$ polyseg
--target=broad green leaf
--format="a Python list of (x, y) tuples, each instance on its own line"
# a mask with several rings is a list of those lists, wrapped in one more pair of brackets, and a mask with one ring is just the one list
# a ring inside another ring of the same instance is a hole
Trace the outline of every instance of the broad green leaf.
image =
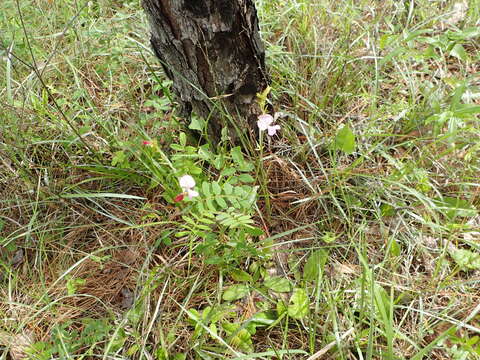
[(392, 205), (388, 204), (382, 204), (380, 207), (380, 212), (382, 217), (387, 217), (395, 215), (395, 209)]
[(254, 350), (250, 332), (246, 328), (242, 328), (240, 323), (235, 323), (223, 322), (222, 326), (229, 337), (229, 342), (232, 346), (248, 353), (252, 352)]
[(69, 278), (66, 283), (67, 293), (68, 295), (72, 295), (76, 293), (77, 289), (82, 286), (85, 285), (86, 281), (85, 279), (79, 278)]
[(237, 269), (235, 269), (231, 271), (230, 274), (235, 281), (240, 281), (238, 282), (247, 281), (252, 281), (252, 277), (250, 274), (243, 270)]
[(187, 141), (186, 134), (184, 132), (180, 132), (179, 137), (179, 141), (181, 146), (185, 147)]
[[(211, 225), (215, 223), (216, 222), (210, 219), (214, 217), (214, 215), (207, 212), (201, 215), (203, 215), (203, 217), (196, 216), (194, 215), (196, 219), (200, 222)], [(210, 216), (211, 218), (208, 217)]]
[(284, 314), (288, 312), (287, 308), (285, 304), (282, 300), (279, 300), (276, 305), (276, 309), (278, 317), (282, 316)]
[(213, 200), (209, 199), (207, 199), (206, 202), (207, 206), (210, 211), (215, 212), (217, 210), (213, 202)]
[(219, 182), (212, 182), (211, 186), (212, 186), (213, 193), (216, 195), (217, 195), (221, 194), (222, 190), (219, 184), (217, 183)]
[(335, 233), (327, 231), (322, 237), (321, 236), (322, 241), (328, 244), (332, 243), (337, 240), (337, 235)]
[(235, 187), (234, 188), (234, 194), (241, 198), (242, 198), (246, 195), (243, 189), (239, 186)]
[(119, 151), (115, 152), (112, 158), (111, 163), (112, 166), (121, 165), (126, 161), (127, 157), (127, 156), (124, 151)]
[(217, 170), (219, 170), (223, 168), (225, 162), (225, 158), (222, 154), (218, 154), (220, 155), (215, 156), (213, 163), (213, 164)]
[(303, 276), (306, 281), (316, 281), (319, 277), (321, 270), (322, 272), (328, 258), (328, 251), (322, 249), (312, 253), (308, 259), (304, 267)]
[(236, 164), (240, 166), (243, 165), (244, 161), (245, 161), (243, 155), (239, 146), (232, 148), (230, 152), (233, 160)]
[(204, 129), (206, 124), (204, 119), (196, 116), (192, 116), (190, 126), (189, 124), (189, 129), (201, 131)]
[(468, 56), (467, 53), (464, 48), (461, 44), (457, 44), (451, 49), (450, 54), (450, 55), (462, 61), (466, 61)]
[(221, 176), (225, 176), (227, 177), (232, 175), (235, 174), (236, 170), (234, 167), (227, 167), (221, 171)]
[(211, 196), (210, 188), (210, 184), (207, 182), (203, 182), (202, 185), (202, 190), (203, 194), (207, 197)]
[(231, 195), (233, 192), (233, 186), (231, 184), (227, 183), (226, 182), (223, 186), (224, 193), (227, 195)]
[(181, 217), (183, 218), (182, 219), (186, 222), (190, 224), (195, 226), (196, 224), (196, 222), (192, 219), (189, 217), (185, 215)]
[(272, 324), (278, 319), (274, 310), (269, 310), (267, 311), (257, 312), (257, 313), (253, 315), (251, 319), (249, 321), (255, 325), (257, 327), (263, 326), (267, 326)]
[(223, 294), (222, 299), (226, 301), (234, 301), (242, 298), (248, 295), (249, 291), (248, 286), (244, 284), (238, 284), (228, 287)]
[(255, 180), (250, 174), (240, 174), (239, 176), (238, 174), (238, 179), (243, 182), (247, 183), (252, 182), (256, 181)]
[(357, 197), (355, 195), (346, 193), (346, 194), (343, 195), (344, 200), (346, 204), (349, 208), (354, 207), (360, 207), (362, 204), (361, 200)]
[(182, 237), (190, 234), (190, 231), (182, 231), (175, 233), (175, 237)]
[(224, 209), (228, 207), (227, 203), (226, 202), (223, 197), (219, 195), (215, 197), (215, 200), (220, 207)]
[(441, 211), (451, 220), (457, 217), (471, 217), (477, 215), (477, 209), (466, 200), (460, 198), (444, 197), (435, 199), (433, 200)]
[(293, 294), (290, 299), (288, 307), (288, 315), (293, 318), (297, 319), (301, 319), (308, 315), (309, 309), (309, 299), (305, 290), (300, 288), (296, 288)]
[(472, 39), (480, 36), (480, 29), (477, 25), (477, 27), (472, 27), (464, 29), (460, 31), (448, 32), (447, 34), (449, 39), (460, 41), (462, 41)]
[(354, 152), (356, 147), (355, 135), (347, 124), (344, 127), (339, 130), (336, 136), (334, 146), (335, 150), (340, 150), (347, 154), (350, 154)]
[(244, 229), (245, 229), (245, 232), (253, 236), (260, 236), (264, 234), (264, 232), (259, 228), (254, 226), (248, 225), (246, 225)]
[(211, 323), (209, 327), (210, 330), (213, 335), (217, 335), (218, 333), (217, 327), (215, 323)]
[(291, 291), (291, 285), (290, 281), (286, 278), (278, 277), (272, 277), (272, 278), (265, 280), (264, 285), (268, 288), (276, 292), (287, 292)]
[(480, 270), (480, 254), (466, 249), (456, 249), (450, 252), (450, 254), (459, 267), (463, 270)]
[[(140, 344), (135, 344), (133, 345), (127, 349), (126, 354), (129, 357), (131, 357), (135, 355), (140, 349)], [(157, 359), (162, 359), (160, 353), (162, 349), (158, 349), (160, 350), (157, 350)]]
[(210, 151), (208, 143), (199, 147), (197, 152), (200, 158), (200, 159), (207, 160), (212, 160), (213, 157), (214, 159), (214, 154)]
[(391, 305), (391, 301), (390, 297), (385, 289), (381, 286), (374, 282), (373, 290), (373, 294), (376, 306), (379, 314), (385, 323), (391, 320), (389, 310)]
[(396, 240), (392, 238), (391, 240), (390, 253), (393, 256), (400, 256), (401, 250), (400, 246)]

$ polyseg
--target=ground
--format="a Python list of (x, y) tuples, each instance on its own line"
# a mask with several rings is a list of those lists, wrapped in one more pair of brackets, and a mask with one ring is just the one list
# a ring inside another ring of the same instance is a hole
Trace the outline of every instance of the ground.
[[(0, 3), (0, 237), (0, 350), (4, 359), (96, 357), (123, 359), (480, 359), (480, 217), (479, 146), (480, 125), (480, 3), (476, 1), (401, 1), (256, 0), (272, 83), (268, 107), (283, 115), (276, 121), (282, 128), (273, 136), (246, 132), (242, 150), (225, 141), (215, 148), (201, 134), (205, 127), (204, 119), (187, 121), (176, 116), (170, 86), (148, 44), (148, 26), (138, 1), (5, 0)], [(180, 175), (193, 175), (199, 196), (178, 201)]]

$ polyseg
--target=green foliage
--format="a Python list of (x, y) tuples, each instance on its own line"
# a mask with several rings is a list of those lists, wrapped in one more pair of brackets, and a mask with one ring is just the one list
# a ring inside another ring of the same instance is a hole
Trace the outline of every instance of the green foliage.
[(452, 345), (448, 347), (448, 351), (451, 355), (453, 360), (480, 359), (480, 338), (478, 335), (472, 336), (456, 336), (452, 334), (449, 336), (448, 340)]
[(303, 278), (308, 281), (317, 281), (323, 272), (326, 263), (328, 259), (328, 251), (322, 249), (312, 253), (309, 257), (304, 267), (303, 274)]
[[(239, 146), (224, 151), (221, 147), (219, 153), (213, 152), (208, 144), (197, 146), (189, 145), (186, 133), (180, 132), (178, 137), (179, 143), (169, 145), (172, 151), (168, 152), (161, 148), (155, 138), (146, 145), (131, 144), (124, 149), (130, 148), (131, 156), (127, 156), (127, 150), (116, 151), (111, 164), (120, 167), (135, 168), (137, 172), (147, 173), (151, 188), (161, 187), (164, 191), (163, 196), (166, 201), (173, 203), (176, 196), (183, 191), (178, 186), (178, 178), (187, 174), (195, 177), (200, 196), (177, 205), (183, 208), (182, 213), (183, 223), (179, 224), (179, 229), (175, 237), (186, 238), (195, 243), (195, 251), (204, 256), (207, 263), (225, 266), (237, 263), (246, 257), (259, 255), (258, 251), (252, 244), (252, 239), (263, 234), (262, 230), (256, 227), (252, 218), (254, 208), (257, 198), (257, 186), (251, 185), (255, 180), (249, 173), (255, 168), (244, 156)], [(209, 168), (214, 179), (210, 179), (203, 175), (204, 169)], [(198, 242), (199, 237), (203, 242)]]
[(262, 112), (264, 114), (268, 113), (267, 105), (267, 101), (270, 91), (271, 93), (271, 88), (272, 87), (268, 86), (260, 93), (258, 93), (256, 94), (257, 98), (257, 101)]
[(253, 352), (254, 348), (253, 346), (253, 342), (251, 338), (251, 334), (248, 329), (244, 328), (238, 323), (233, 323), (225, 322), (221, 324), (227, 335), (228, 336), (229, 342), (232, 346), (248, 353)]
[[(264, 233), (255, 226), (252, 218), (254, 207), (257, 197), (257, 186), (248, 185), (255, 180), (248, 173), (253, 169), (253, 165), (246, 161), (239, 147), (234, 147), (227, 153), (214, 154), (207, 145), (197, 148), (186, 145), (184, 137), (180, 145), (171, 145), (175, 152), (171, 157), (171, 172), (179, 176), (185, 174), (193, 174), (202, 179), (197, 162), (212, 166), (217, 174), (216, 180), (211, 181), (206, 179), (199, 183), (199, 189), (200, 195), (187, 203), (193, 203), (184, 209), (182, 217), (184, 223), (180, 225), (182, 229), (176, 233), (176, 237), (185, 237), (196, 243), (195, 252), (204, 255), (207, 263), (223, 266), (234, 265), (246, 257), (259, 255), (258, 251), (252, 244), (252, 237), (258, 237)], [(167, 194), (166, 199), (170, 200), (173, 196)], [(198, 243), (197, 238), (203, 239), (203, 243)], [(165, 168), (164, 173), (169, 171)]]
[(273, 278), (269, 278), (264, 281), (264, 286), (273, 291), (278, 292), (287, 292), (291, 291), (292, 286), (289, 280), (285, 278), (277, 277), (271, 277)]
[(76, 293), (77, 289), (85, 284), (86, 280), (85, 279), (77, 278), (73, 278), (69, 276), (68, 275), (66, 286), (68, 295), (72, 295)]
[(116, 332), (113, 340), (111, 337), (114, 327), (110, 319), (97, 319), (83, 318), (80, 331), (72, 328), (72, 322), (66, 322), (55, 327), (48, 342), (44, 341), (37, 342), (33, 344), (28, 348), (27, 352), (32, 358), (46, 360), (53, 357), (68, 358), (75, 354), (80, 354), (92, 356), (98, 352), (97, 346), (105, 343), (105, 340), (109, 340), (113, 345), (108, 349), (112, 354), (122, 347), (126, 339), (126, 333), (121, 329)]
[(289, 316), (295, 319), (302, 319), (309, 314), (309, 299), (307, 294), (305, 290), (301, 288), (296, 288), (294, 290), (287, 307), (287, 311)]
[[(473, 306), (479, 286), (471, 274), (480, 268), (478, 255), (479, 93), (478, 75), (480, 6), (477, 1), (330, 1), (256, 1), (272, 85), (256, 96), (260, 112), (289, 114), (276, 137), (249, 138), (250, 132), (240, 128), (242, 149), (227, 141), (231, 128), (222, 128), (220, 145), (210, 145), (206, 129), (209, 120), (193, 115), (189, 122), (177, 116), (171, 81), (166, 79), (148, 43), (148, 29), (139, 2), (7, 1), (0, 3), (0, 103), (0, 254), (3, 322), (0, 341), (4, 342), (4, 329), (18, 334), (26, 326), (42, 338), (29, 349), (32, 358), (155, 358), (161, 360), (247, 358), (307, 358), (322, 349), (330, 349), (322, 356), (338, 359), (421, 359), (439, 355), (455, 359), (480, 358), (476, 325), (479, 309)], [(126, 281), (138, 284), (139, 294), (130, 310), (119, 309), (117, 300), (83, 294), (84, 283), (97, 275), (84, 270), (85, 260), (105, 275), (111, 262), (129, 269)], [(179, 176), (192, 175), (199, 195), (190, 199), (179, 185)], [(126, 265), (116, 257), (127, 246), (137, 258)], [(77, 298), (79, 308), (63, 312)], [(458, 6), (467, 6), (459, 17), (454, 14)], [(235, 118), (224, 113), (225, 124)], [(343, 338), (349, 328), (355, 331)]]
[(240, 299), (244, 297), (249, 294), (249, 289), (247, 285), (243, 284), (237, 284), (231, 286), (225, 290), (222, 296), (222, 299), (226, 301), (234, 301)]
[(458, 217), (471, 217), (477, 214), (477, 210), (469, 202), (463, 199), (458, 198), (446, 197), (441, 198), (434, 200), (438, 210), (442, 212), (449, 220), (453, 220)]
[(336, 150), (340, 150), (347, 154), (350, 154), (354, 152), (356, 147), (355, 135), (348, 125), (344, 125), (338, 132), (335, 138), (333, 148)]
[(476, 252), (466, 249), (461, 249), (455, 248), (450, 251), (450, 255), (459, 267), (460, 269), (465, 271), (470, 270), (480, 270), (480, 253)]

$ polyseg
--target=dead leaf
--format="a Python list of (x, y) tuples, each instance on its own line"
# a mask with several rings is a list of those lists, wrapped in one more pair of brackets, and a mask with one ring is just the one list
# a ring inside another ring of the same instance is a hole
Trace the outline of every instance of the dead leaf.
[(24, 332), (20, 334), (12, 335), (4, 332), (0, 332), (0, 344), (7, 346), (10, 350), (10, 355), (13, 360), (20, 360), (24, 359), (28, 357), (27, 351), (35, 342), (33, 333), (25, 329)]
[(465, 232), (463, 235), (464, 240), (472, 242), (473, 241), (479, 241), (480, 239), (480, 231), (474, 231), (476, 230), (480, 230), (480, 215), (477, 215), (468, 221), (467, 224), (470, 228), (472, 231)]
[(455, 3), (452, 9), (451, 15), (446, 21), (447, 24), (451, 25), (455, 25), (464, 20), (467, 14), (468, 10), (468, 2), (466, 0), (459, 2)]
[(15, 253), (11, 261), (12, 266), (16, 266), (22, 264), (24, 260), (24, 253), (23, 249), (18, 249)]
[(358, 274), (361, 272), (359, 267), (357, 265), (344, 263), (339, 263), (334, 265), (334, 271), (337, 273), (344, 275), (351, 275)]
[(121, 304), (121, 308), (125, 310), (131, 308), (134, 302), (134, 295), (132, 291), (127, 288), (122, 288), (121, 292), (122, 298)]

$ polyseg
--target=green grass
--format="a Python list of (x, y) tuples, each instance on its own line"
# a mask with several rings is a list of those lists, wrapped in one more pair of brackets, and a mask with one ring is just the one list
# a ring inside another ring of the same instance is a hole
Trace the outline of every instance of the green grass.
[[(279, 136), (263, 140), (261, 151), (255, 142), (248, 143), (250, 158), (224, 145), (215, 150), (198, 144), (183, 121), (175, 116), (170, 87), (148, 45), (148, 25), (138, 2), (91, 1), (6, 0), (0, 3), (0, 291), (0, 352), (3, 359), (26, 351), (34, 359), (62, 358), (249, 359), (466, 359), (480, 359), (478, 289), (480, 265), (479, 221), (480, 51), (480, 4), (470, 0), (463, 14), (454, 1), (362, 1), (264, 0), (256, 1), (272, 82), (273, 109), (286, 113)], [(177, 176), (194, 174), (201, 197), (176, 205), (171, 200), (179, 191)], [(153, 146), (142, 146), (144, 140), (153, 140)]]

